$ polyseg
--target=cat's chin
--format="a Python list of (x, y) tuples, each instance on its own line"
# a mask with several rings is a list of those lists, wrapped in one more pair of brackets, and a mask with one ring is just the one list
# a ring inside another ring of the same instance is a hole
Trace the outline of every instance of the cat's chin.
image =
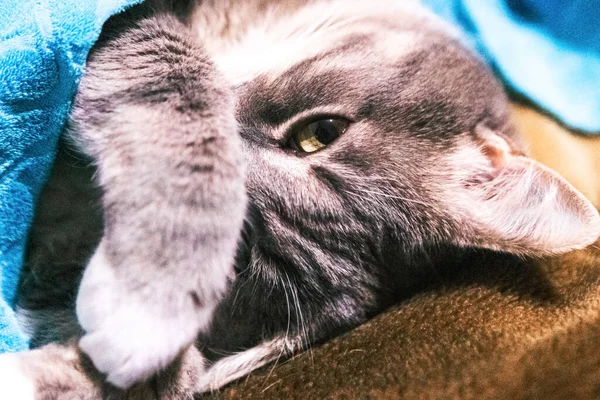
[[(186, 348), (193, 343), (201, 325), (198, 317), (202, 317), (202, 311), (195, 310), (195, 316), (185, 310), (179, 310), (168, 315), (136, 292), (129, 290), (116, 276), (114, 266), (110, 265), (100, 245), (84, 273), (77, 300), (77, 316), (82, 327), (86, 332), (79, 344), (82, 351), (88, 355), (96, 368), (107, 376), (107, 381), (113, 385), (122, 389), (127, 389), (136, 383), (144, 380), (166, 367)], [(211, 317), (212, 310), (205, 310), (207, 319)]]

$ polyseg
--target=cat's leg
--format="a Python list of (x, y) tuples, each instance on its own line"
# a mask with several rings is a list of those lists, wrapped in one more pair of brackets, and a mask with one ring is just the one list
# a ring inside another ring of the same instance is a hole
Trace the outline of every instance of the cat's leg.
[(103, 191), (104, 234), (84, 273), (77, 300), (77, 317), (86, 333), (78, 344), (113, 385), (126, 388), (164, 368), (207, 327), (233, 273), (232, 263), (245, 210), (244, 174), (240, 140), (237, 135), (232, 94), (200, 47), (186, 36), (184, 27), (173, 18), (157, 16), (108, 26), (103, 38), (92, 52), (74, 104), (70, 135), (81, 150), (93, 158), (97, 168), (97, 180)]
[(300, 341), (280, 336), (243, 352), (223, 358), (205, 370), (203, 357), (195, 347), (190, 347), (167, 368), (149, 380), (136, 385), (126, 390), (122, 390), (105, 384), (104, 379), (92, 366), (90, 361), (83, 355), (75, 342), (62, 345), (52, 344), (28, 352), (0, 355), (0, 398), (27, 400), (96, 400), (103, 399), (136, 400), (180, 400), (193, 399), (196, 394), (217, 390), (225, 385), (249, 374), (254, 370), (279, 359), (284, 359), (299, 349)]
[(27, 352), (0, 355), (0, 398), (20, 400), (95, 400), (105, 399), (124, 400), (192, 400), (204, 372), (202, 356), (196, 348), (192, 346), (185, 350), (169, 367), (150, 379), (125, 390), (106, 384), (103, 376), (96, 371), (89, 360), (78, 348), (76, 340), (63, 344), (52, 344)]
[(18, 353), (0, 355), (0, 398), (26, 400), (65, 400), (70, 399), (83, 400), (102, 399), (102, 393), (101, 376), (91, 368), (87, 367), (83, 358), (75, 343), (65, 345), (51, 344), (36, 350)]

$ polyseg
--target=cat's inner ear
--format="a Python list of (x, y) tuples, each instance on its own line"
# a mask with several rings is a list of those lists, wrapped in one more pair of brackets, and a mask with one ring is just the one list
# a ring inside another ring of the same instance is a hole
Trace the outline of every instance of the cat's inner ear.
[(460, 151), (454, 155), (454, 183), (447, 195), (451, 217), (466, 229), (455, 238), (460, 245), (480, 247), (526, 255), (541, 255), (557, 253), (586, 247), (597, 240), (600, 235), (600, 216), (591, 203), (569, 183), (555, 172), (515, 150), (508, 141), (488, 128), (480, 127), (468, 141), (459, 145)]

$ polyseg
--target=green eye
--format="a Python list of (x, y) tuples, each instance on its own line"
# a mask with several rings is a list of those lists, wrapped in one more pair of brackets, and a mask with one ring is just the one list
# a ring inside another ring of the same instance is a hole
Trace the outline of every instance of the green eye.
[(346, 120), (336, 119), (322, 119), (303, 126), (293, 134), (293, 139), (294, 143), (299, 150), (307, 153), (311, 153), (319, 150), (325, 147), (337, 139), (340, 135), (344, 133), (350, 123)]

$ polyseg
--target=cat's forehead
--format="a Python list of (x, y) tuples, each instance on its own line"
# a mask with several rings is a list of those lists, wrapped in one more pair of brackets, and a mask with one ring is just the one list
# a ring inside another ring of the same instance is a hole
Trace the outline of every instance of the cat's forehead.
[(380, 62), (399, 59), (415, 50), (420, 44), (423, 30), (439, 28), (416, 2), (409, 0), (377, 0), (370, 2), (347, 0), (324, 0), (310, 2), (283, 16), (266, 8), (261, 16), (247, 26), (247, 20), (239, 17), (242, 33), (232, 40), (212, 41), (208, 50), (217, 66), (234, 86), (238, 86), (259, 78), (274, 79), (305, 60), (322, 69), (342, 69), (365, 62), (365, 53), (377, 53)]
[(409, 132), (436, 140), (444, 140), (452, 135), (472, 128), (476, 121), (497, 114), (503, 119), (501, 90), (484, 64), (464, 47), (455, 31), (411, 0), (315, 0), (283, 16), (271, 19), (265, 17), (224, 41), (210, 41), (208, 50), (217, 66), (234, 86), (237, 93), (239, 118), (243, 123), (259, 127), (262, 133), (274, 132), (272, 139), (277, 139), (277, 132), (283, 132), (296, 122), (325, 115), (335, 115), (354, 121), (367, 121), (377, 132)]

